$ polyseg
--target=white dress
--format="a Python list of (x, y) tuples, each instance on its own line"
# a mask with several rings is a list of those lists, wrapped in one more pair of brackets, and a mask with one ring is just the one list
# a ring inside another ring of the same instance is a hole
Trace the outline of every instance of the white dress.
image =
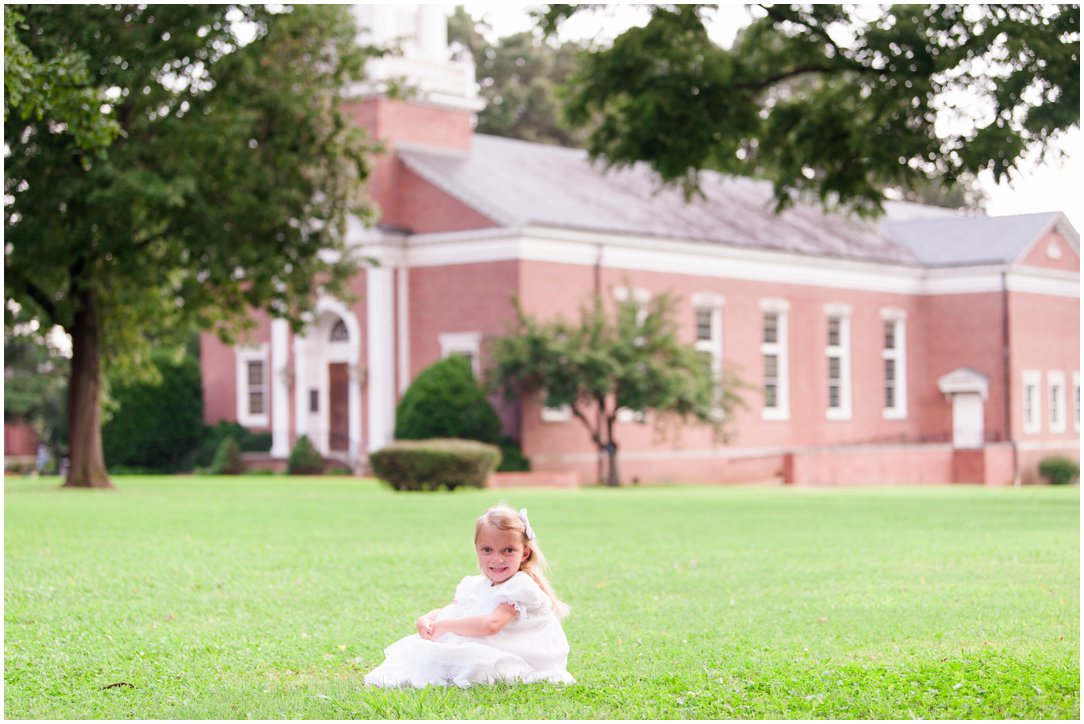
[(363, 679), (366, 684), (381, 687), (423, 687), (429, 685), (452, 685), (465, 687), (478, 683), (546, 681), (560, 683), (576, 683), (567, 670), (568, 642), (550, 598), (527, 573), (520, 571), (502, 584), (494, 585), (483, 575), (465, 577), (457, 587), (454, 602), (440, 611), (436, 620), (488, 614), (504, 602), (515, 606), (518, 615), (497, 634), (483, 637), (469, 637), (448, 633), (433, 641), (422, 639), (417, 633), (401, 639), (384, 649), (386, 660)]

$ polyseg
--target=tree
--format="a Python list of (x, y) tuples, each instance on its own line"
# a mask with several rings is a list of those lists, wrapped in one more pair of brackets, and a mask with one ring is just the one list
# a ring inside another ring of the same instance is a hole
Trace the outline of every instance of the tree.
[(493, 389), (503, 389), (507, 398), (541, 392), (546, 407), (569, 407), (573, 416), (585, 427), (598, 451), (607, 457), (606, 484), (619, 485), (615, 428), (619, 410), (625, 409), (642, 416), (654, 413), (657, 425), (695, 421), (711, 426), (717, 440), (726, 440), (726, 424), (735, 406), (743, 403), (737, 393), (742, 384), (732, 375), (726, 376), (726, 384), (713, 378), (710, 362), (702, 353), (678, 340), (673, 297), (662, 293), (643, 306), (632, 300), (618, 303), (612, 314), (606, 311), (599, 295), (581, 307), (578, 325), (559, 318), (543, 322), (526, 315), (517, 300), (515, 328), (508, 335), (492, 341), (488, 382)]
[(448, 41), (462, 45), (473, 57), (481, 95), (487, 104), (478, 115), (477, 132), (569, 147), (583, 147), (587, 137), (587, 130), (570, 126), (563, 118), (558, 90), (576, 71), (576, 58), (583, 49), (582, 45), (569, 41), (555, 45), (533, 32), (521, 32), (499, 39), (494, 46), (482, 34), (489, 27), (473, 19), (462, 6), (457, 6), (448, 23)]
[[(885, 187), (910, 189), (935, 176), (950, 183), (988, 168), (1002, 180), (1031, 147), (1045, 148), (1059, 132), (1079, 124), (1080, 57), (1079, 5), (896, 5), (889, 7), (822, 5), (754, 5), (756, 18), (727, 50), (710, 41), (703, 22), (709, 11), (705, 5), (655, 5), (648, 25), (627, 30), (609, 47), (586, 55), (571, 85), (568, 113), (574, 123), (598, 123), (589, 140), (589, 154), (617, 168), (645, 160), (665, 182), (681, 184), (688, 195), (698, 192), (697, 172), (705, 169), (772, 180), (778, 210), (802, 196), (816, 197), (825, 207), (840, 205), (864, 215), (880, 214)], [(539, 18), (547, 32), (584, 6), (551, 5)]]
[(499, 418), (481, 386), (476, 382), (469, 359), (460, 355), (452, 355), (430, 365), (413, 380), (397, 406), (394, 437), (398, 439), (461, 438), (497, 444), (501, 429)]
[[(319, 288), (348, 297), (346, 285), (360, 262), (344, 244), (346, 214), (369, 215), (362, 184), (368, 170), (364, 137), (340, 112), (341, 90), (361, 73), (365, 53), (356, 46), (350, 14), (342, 6), (115, 6), (31, 5), (14, 7), (25, 20), (13, 28), (16, 40), (31, 58), (78, 57), (86, 71), (86, 91), (96, 100), (89, 110), (115, 120), (119, 134), (109, 143), (87, 149), (68, 118), (39, 103), (30, 113), (20, 97), (8, 97), (5, 141), (9, 150), (5, 167), (5, 293), (41, 320), (43, 329), (58, 324), (72, 336), (68, 410), (71, 464), (65, 487), (111, 487), (102, 456), (100, 413), (102, 367), (146, 371), (150, 349), (178, 344), (192, 324), (215, 330), (229, 342), (251, 326), (250, 309), (264, 309), (300, 328)], [(61, 85), (66, 77), (57, 68), (38, 77)]]
[(28, 317), (25, 311), (10, 303), (7, 309), (4, 340), (4, 421), (24, 420), (31, 425), (42, 442), (57, 451), (67, 448), (67, 435), (64, 413), (65, 386), (69, 370), (69, 359), (56, 347), (55, 338), (47, 334), (42, 334), (37, 320)]

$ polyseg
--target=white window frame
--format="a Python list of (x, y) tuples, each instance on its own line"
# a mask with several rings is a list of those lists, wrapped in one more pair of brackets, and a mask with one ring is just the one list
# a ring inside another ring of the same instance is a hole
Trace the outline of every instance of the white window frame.
[[(853, 417), (851, 355), (851, 321), (852, 309), (849, 305), (837, 304), (825, 305), (825, 354), (827, 362), (826, 382), (831, 386), (831, 359), (839, 359), (839, 404), (835, 408), (831, 404), (831, 394), (828, 394), (826, 408), (826, 420), (849, 420)], [(830, 338), (827, 333), (833, 319), (839, 320), (839, 335), (838, 344), (834, 345), (830, 344)]]
[(1080, 428), (1081, 407), (1080, 392), (1080, 372), (1075, 370), (1072, 374), (1073, 413), (1073, 430), (1079, 432)]
[(476, 378), (480, 378), (480, 356), (481, 332), (458, 332), (454, 333), (442, 333), (438, 335), (442, 360), (454, 354), (466, 354), (470, 356), (472, 370)]
[[(613, 296), (616, 302), (622, 303), (632, 299), (637, 303), (637, 324), (642, 325), (646, 319), (647, 313), (647, 304), (651, 298), (651, 293), (646, 289), (638, 287), (614, 287)], [(616, 420), (622, 422), (635, 422), (642, 423), (647, 419), (644, 413), (624, 408), (618, 408), (616, 415)]]
[[(723, 308), (726, 300), (720, 295), (711, 293), (697, 293), (690, 296), (694, 311), (694, 348), (698, 351), (711, 355), (711, 369), (714, 382), (720, 391), (723, 383)], [(710, 338), (701, 341), (698, 336), (697, 321), (700, 311), (708, 311), (710, 315)], [(713, 401), (712, 414), (720, 418), (724, 415), (721, 398)]]
[(541, 421), (549, 423), (562, 423), (571, 421), (573, 416), (571, 406), (566, 404), (555, 408), (546, 407), (544, 403), (545, 393), (539, 393), (539, 400), (542, 405), (540, 415)]
[[(885, 405), (884, 393), (887, 386), (887, 379), (884, 379), (884, 365), (882, 362), (882, 386), (881, 393), (883, 409), (883, 418), (887, 420), (899, 420), (906, 419), (908, 414), (907, 401), (907, 354), (906, 327), (907, 313), (903, 310), (884, 307), (881, 311), (882, 326), (881, 333), (882, 346), (882, 361), (895, 360), (895, 404), (891, 408)], [(883, 324), (894, 323), (895, 349), (885, 349), (883, 342)]]
[(1051, 238), (1046, 245), (1046, 257), (1055, 260), (1060, 260), (1062, 257), (1062, 249), (1057, 239)]
[(1067, 428), (1066, 417), (1066, 396), (1065, 373), (1060, 370), (1048, 370), (1047, 375), (1048, 430), (1053, 433), (1065, 432)]
[[(265, 343), (257, 346), (237, 348), (235, 356), (236, 402), (237, 422), (244, 427), (268, 427), (270, 423), (270, 367), (268, 357), (269, 345)], [(248, 366), (250, 362), (258, 362), (262, 364), (262, 384), (258, 387), (263, 397), (264, 404), (262, 413), (251, 413), (250, 408), (250, 393), (255, 390), (249, 385)]]
[[(762, 313), (758, 332), (761, 340), (760, 348), (762, 360), (768, 355), (774, 355), (777, 360), (777, 376), (776, 407), (762, 406), (761, 415), (763, 420), (788, 420), (790, 416), (789, 373), (789, 303), (784, 299), (761, 299), (759, 306)], [(777, 330), (776, 343), (763, 342), (764, 317), (768, 314), (777, 315)]]
[(1023, 432), (1031, 434), (1041, 433), (1042, 427), (1042, 415), (1041, 372), (1037, 370), (1022, 370), (1022, 401), (1021, 408)]

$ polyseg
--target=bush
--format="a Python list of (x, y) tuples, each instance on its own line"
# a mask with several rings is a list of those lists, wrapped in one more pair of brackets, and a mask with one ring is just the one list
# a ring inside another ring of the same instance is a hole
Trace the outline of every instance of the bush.
[(500, 449), (495, 446), (475, 441), (459, 439), (431, 439), (418, 441), (397, 441), (386, 447), (371, 454), (369, 458), (373, 473), (396, 490), (437, 490), (445, 486), (449, 491), (461, 486), (483, 488), (489, 475), (498, 465), (501, 458)]
[(110, 378), (110, 394), (119, 406), (111, 417), (102, 427), (102, 441), (105, 460), (110, 469), (133, 468), (169, 473), (184, 469), (187, 454), (198, 446), (205, 433), (200, 366), (197, 357), (186, 357), (177, 363), (168, 352), (153, 353), (152, 361), (161, 375), (161, 383), (157, 385), (131, 381), (118, 375)]
[(530, 461), (523, 453), (517, 442), (511, 438), (507, 437), (502, 437), (499, 441), (502, 456), (500, 465), (497, 469), (498, 472), (528, 472), (531, 468)]
[(1071, 459), (1059, 456), (1043, 458), (1039, 465), (1039, 473), (1053, 485), (1067, 485), (1079, 478), (1079, 464)]
[(180, 470), (188, 470), (210, 467), (216, 452), (223, 441), (228, 437), (234, 437), (242, 452), (266, 452), (270, 450), (271, 444), (271, 433), (254, 433), (237, 423), (223, 421), (214, 426), (205, 426), (202, 439), (196, 447), (188, 452), (181, 460)]
[(214, 458), (208, 471), (211, 474), (218, 474), (233, 475), (245, 473), (245, 465), (242, 459), (240, 445), (233, 436), (227, 436), (218, 446)]
[(315, 475), (324, 473), (324, 458), (315, 448), (308, 436), (302, 435), (297, 441), (291, 451), (287, 464), (287, 473), (291, 475)]
[(460, 438), (496, 444), (500, 433), (501, 424), (496, 412), (475, 379), (468, 358), (458, 355), (452, 355), (435, 363), (421, 372), (406, 391), (396, 410), (396, 424), (394, 435), (397, 440), (424, 440), (438, 438)]

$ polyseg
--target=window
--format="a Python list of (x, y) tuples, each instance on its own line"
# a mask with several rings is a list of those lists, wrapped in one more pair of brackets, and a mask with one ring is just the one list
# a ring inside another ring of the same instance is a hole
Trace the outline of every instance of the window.
[(722, 415), (723, 347), (722, 313), (724, 301), (720, 295), (707, 293), (693, 294), (695, 334), (695, 349), (705, 356), (711, 370), (715, 384), (713, 410), (715, 415)]
[(455, 354), (467, 357), (473, 372), (477, 378), (480, 374), (480, 361), (479, 357), (481, 334), (477, 332), (465, 332), (463, 333), (448, 333), (440, 334), (438, 338), (441, 350), (442, 359)]
[(882, 318), (883, 341), (882, 352), (884, 383), (883, 413), (884, 419), (905, 419), (907, 414), (906, 335), (906, 313), (901, 310), (883, 309), (881, 314)]
[(1050, 239), (1046, 247), (1046, 256), (1051, 259), (1057, 260), (1062, 258), (1062, 251), (1057, 239)]
[(762, 314), (761, 347), (763, 367), (763, 400), (762, 419), (783, 420), (789, 418), (789, 382), (787, 334), (789, 303), (784, 300), (768, 299), (760, 301)]
[(269, 425), (268, 404), (269, 388), (267, 354), (267, 344), (258, 347), (246, 348), (238, 348), (236, 354), (237, 406), (237, 420), (239, 424), (249, 427), (263, 427)]
[(827, 359), (827, 386), (828, 402), (826, 415), (827, 419), (850, 419), (852, 415), (850, 340), (850, 308), (843, 305), (830, 305), (826, 307), (827, 316), (826, 341), (825, 351)]
[(1054, 432), (1064, 432), (1066, 428), (1065, 407), (1065, 376), (1063, 371), (1048, 371), (1047, 375), (1048, 387), (1049, 419), (1049, 431)]
[(331, 342), (342, 342), (349, 341), (349, 334), (345, 322), (340, 318), (333, 326), (330, 333), (329, 340)]
[(1041, 373), (1036, 370), (1024, 370), (1022, 374), (1023, 382), (1023, 429), (1025, 433), (1037, 433), (1041, 431), (1040, 404), (1040, 387)]

